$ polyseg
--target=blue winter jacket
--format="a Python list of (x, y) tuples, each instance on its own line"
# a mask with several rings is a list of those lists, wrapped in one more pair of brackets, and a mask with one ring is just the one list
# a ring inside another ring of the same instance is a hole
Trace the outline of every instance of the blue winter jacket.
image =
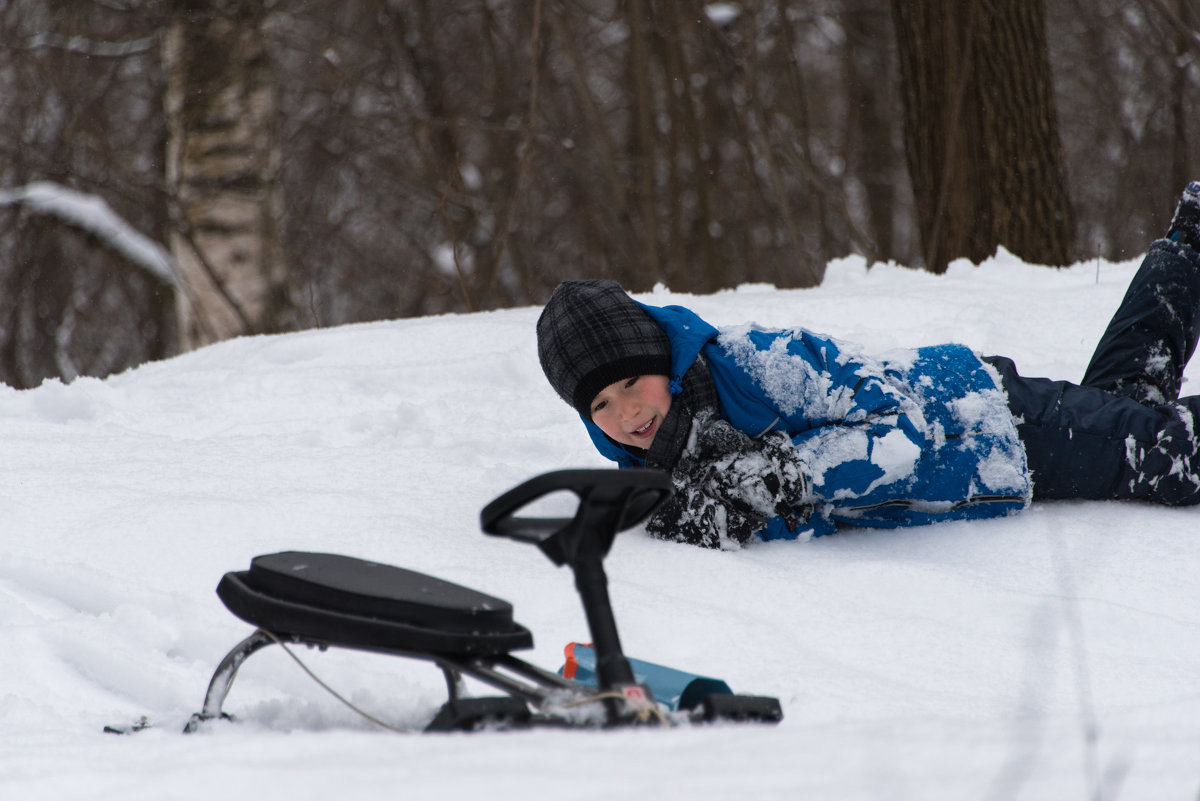
[[(830, 534), (838, 523), (877, 527), (921, 525), (944, 520), (995, 517), (1025, 508), (1032, 493), (1023, 447), (996, 375), (972, 351), (961, 345), (944, 345), (892, 352), (881, 358), (868, 357), (858, 347), (801, 329), (765, 330), (746, 326), (718, 329), (680, 306), (657, 307), (640, 304), (668, 335), (672, 345), (672, 391), (679, 391), (682, 376), (702, 352), (713, 379), (724, 419), (753, 438), (777, 429), (788, 433), (809, 476), (816, 507), (805, 530), (791, 533), (777, 517), (759, 534), (764, 540)], [(642, 460), (608, 438), (588, 419), (583, 419), (599, 452), (624, 467), (640, 465)]]

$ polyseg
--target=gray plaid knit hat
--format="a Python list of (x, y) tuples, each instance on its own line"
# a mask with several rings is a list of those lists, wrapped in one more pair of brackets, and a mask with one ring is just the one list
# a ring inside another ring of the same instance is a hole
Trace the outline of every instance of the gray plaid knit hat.
[(640, 375), (671, 375), (671, 344), (664, 331), (616, 282), (608, 280), (563, 281), (556, 289), (537, 322), (538, 354), (544, 373), (557, 393), (587, 419), (591, 420), (590, 403), (597, 393), (611, 383)]

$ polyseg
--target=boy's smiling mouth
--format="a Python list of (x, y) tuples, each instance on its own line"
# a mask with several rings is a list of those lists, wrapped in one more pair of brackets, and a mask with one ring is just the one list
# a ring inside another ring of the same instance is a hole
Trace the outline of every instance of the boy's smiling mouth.
[(630, 432), (630, 436), (641, 438), (646, 436), (651, 433), (658, 418), (654, 416), (642, 426)]

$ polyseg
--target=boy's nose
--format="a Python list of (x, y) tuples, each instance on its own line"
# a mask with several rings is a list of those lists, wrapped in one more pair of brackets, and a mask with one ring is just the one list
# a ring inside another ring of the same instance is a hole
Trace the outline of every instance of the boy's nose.
[(623, 418), (628, 419), (635, 417), (640, 411), (640, 403), (638, 403), (636, 399), (628, 398), (623, 401), (621, 409)]

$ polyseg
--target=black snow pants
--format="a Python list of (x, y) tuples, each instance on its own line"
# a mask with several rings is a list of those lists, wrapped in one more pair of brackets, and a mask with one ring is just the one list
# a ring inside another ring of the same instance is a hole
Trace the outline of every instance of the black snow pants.
[(1170, 505), (1200, 504), (1200, 396), (1179, 397), (1183, 370), (1195, 351), (1200, 333), (1200, 256), (1188, 247), (1164, 240), (1154, 242), (1095, 351), (1081, 384), (1020, 376), (1012, 360), (1002, 357), (984, 358), (999, 371), (1019, 435), (1025, 446), (1035, 499), (1142, 499)]

